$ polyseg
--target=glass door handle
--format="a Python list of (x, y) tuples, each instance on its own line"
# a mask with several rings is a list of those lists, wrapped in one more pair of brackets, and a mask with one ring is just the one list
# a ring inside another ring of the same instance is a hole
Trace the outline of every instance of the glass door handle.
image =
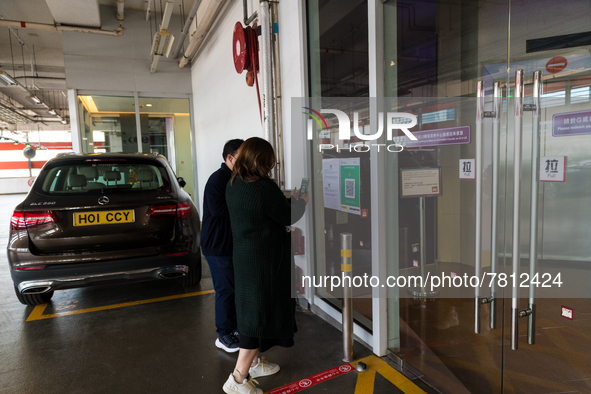
[[(477, 86), (476, 119), (476, 150), (475, 169), (476, 191), (475, 226), (475, 276), (481, 278), (481, 231), (482, 209), (482, 131), (484, 120), (484, 81), (478, 81)], [(480, 307), (481, 303), (480, 296), (480, 287), (476, 285), (475, 289), (474, 304), (475, 322), (474, 329), (475, 333), (480, 333)]]
[[(491, 117), (493, 118), (492, 153), (492, 196), (491, 200), (492, 205), (491, 226), (491, 274), (497, 274), (497, 222), (498, 190), (499, 161), (500, 129), (500, 116), (502, 109), (502, 90), (499, 82), (495, 82), (493, 89), (493, 112)], [(492, 281), (491, 286), (489, 322), (491, 330), (496, 328), (496, 313), (495, 309), (496, 303), (496, 294), (495, 281)]]
[[(511, 337), (511, 350), (518, 350), (518, 318), (523, 317), (528, 317), (528, 344), (535, 344), (535, 288), (532, 283), (537, 264), (537, 232), (538, 192), (539, 150), (540, 106), (542, 82), (542, 71), (534, 71), (533, 105), (523, 106), (524, 70), (517, 70), (515, 81), (515, 109), (514, 164), (513, 225), (512, 270), (513, 285), (512, 290)], [(523, 118), (524, 110), (533, 111), (532, 148), (531, 199), (530, 204), (530, 236), (529, 277), (530, 281), (529, 290), (529, 304), (527, 309), (519, 310), (520, 256), (520, 208), (521, 186), (521, 150)]]
[[(501, 90), (499, 81), (494, 83), (494, 91), (493, 112), (484, 112), (484, 81), (478, 81), (477, 86), (476, 125), (476, 154), (475, 165), (476, 191), (475, 234), (475, 276), (480, 278), (482, 273), (482, 263), (481, 259), (482, 251), (482, 185), (482, 133), (484, 122), (484, 118), (488, 117), (493, 118), (493, 156), (496, 160), (493, 157), (493, 197), (496, 196), (495, 184), (497, 188), (499, 182), (495, 183), (495, 168), (498, 173), (498, 137), (500, 121), (500, 110)], [(490, 325), (494, 329), (494, 293), (492, 288), (490, 297), (481, 297), (480, 286), (475, 286), (474, 304), (475, 320), (474, 329), (475, 333), (480, 333), (481, 321), (480, 305), (489, 303), (491, 304)], [(493, 229), (496, 229), (496, 208), (493, 209)], [(491, 263), (491, 271), (496, 273), (496, 263)], [(493, 234), (493, 242), (496, 242), (496, 238)], [(493, 208), (496, 201), (493, 198)], [(495, 251), (492, 256), (497, 255)], [(496, 154), (495, 149), (495, 140), (496, 142)], [(491, 261), (496, 259), (491, 257)]]
[(542, 71), (535, 71), (533, 77), (533, 104), (531, 109), (532, 113), (532, 150), (531, 173), (531, 190), (530, 213), (530, 242), (529, 265), (529, 297), (528, 308), (523, 312), (527, 313), (528, 319), (528, 344), (535, 344), (535, 287), (533, 283), (536, 276), (538, 253), (538, 193), (540, 160), (539, 141), (541, 114), (542, 78)]
[(514, 145), (514, 170), (513, 179), (514, 183), (513, 194), (512, 257), (512, 290), (511, 313), (511, 350), (518, 350), (518, 345), (519, 289), (516, 285), (519, 279), (520, 251), (520, 200), (521, 194), (522, 138), (523, 116), (524, 70), (516, 70), (515, 82), (514, 103), (515, 108)]

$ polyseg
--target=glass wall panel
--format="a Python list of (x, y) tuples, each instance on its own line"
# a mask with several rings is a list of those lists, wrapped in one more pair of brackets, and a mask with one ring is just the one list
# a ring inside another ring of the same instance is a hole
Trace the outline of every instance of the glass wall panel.
[[(449, 144), (445, 139), (407, 147), (403, 154), (386, 156), (386, 179), (400, 178), (406, 168), (441, 167), (443, 195), (425, 200), (422, 240), (420, 201), (402, 198), (400, 181), (388, 186), (388, 274), (399, 275), (426, 267), (430, 275), (515, 275), (522, 280), (515, 296), (510, 285), (488, 280), (483, 286), (465, 285), (473, 294), (466, 297), (448, 286), (426, 296), (411, 297), (403, 290), (389, 300), (389, 346), (406, 364), (415, 367), (432, 386), (445, 393), (587, 392), (591, 372), (586, 351), (589, 346), (587, 317), (583, 314), (575, 322), (573, 310), (589, 311), (589, 292), (581, 293), (589, 279), (589, 186), (587, 170), (589, 138), (585, 116), (589, 114), (589, 36), (584, 27), (591, 4), (578, 1), (521, 3), (501, 1), (422, 1), (390, 0), (384, 2), (385, 92), (398, 104), (391, 107), (417, 116), (415, 135), (445, 135), (470, 127), (470, 141)], [(469, 173), (482, 175), (482, 206), (478, 206), (477, 182), (465, 173), (479, 158), (483, 161)], [(565, 283), (542, 286), (536, 283), (536, 276), (555, 279), (558, 272)], [(523, 106), (519, 106), (516, 71), (522, 70)], [(541, 82), (539, 106), (534, 98), (534, 78)], [(482, 130), (482, 151), (477, 149), (476, 137)], [(482, 101), (476, 98), (479, 82), (483, 82)], [(545, 27), (551, 18), (553, 29)], [(558, 181), (551, 176), (570, 179)], [(425, 248), (424, 259), (418, 253)]]
[(178, 177), (184, 178), (186, 182), (184, 189), (194, 197), (195, 193), (193, 173), (193, 165), (191, 144), (190, 103), (189, 99), (139, 97), (139, 110), (142, 141), (142, 153), (158, 153), (165, 156)]
[[(432, 0), (383, 0), (384, 44), (384, 78), (385, 96), (390, 98), (390, 108), (417, 116), (417, 126), (409, 130), (417, 135), (432, 139), (430, 143), (408, 144), (400, 154), (386, 155), (384, 172), (389, 182), (387, 188), (388, 276), (421, 275), (421, 270), (430, 275), (472, 275), (479, 270), (491, 273), (492, 206), (493, 196), (504, 197), (504, 166), (497, 167), (498, 187), (493, 191), (492, 119), (483, 119), (482, 154), (477, 153), (476, 134), (479, 127), (476, 95), (479, 81), (484, 81), (484, 109), (493, 111), (493, 83), (498, 82), (504, 86), (507, 82), (508, 2), (492, 0), (464, 0), (460, 1)], [(511, 385), (502, 386), (502, 324), (491, 330), (491, 304), (483, 304), (477, 317), (475, 310), (476, 289), (468, 287), (465, 293), (448, 288), (419, 295), (404, 289), (389, 289), (388, 310), (388, 342), (390, 349), (421, 373), (429, 384), (446, 393), (493, 392), (514, 392)], [(439, 167), (441, 175), (441, 195), (435, 197), (403, 198), (400, 177), (409, 170), (422, 170)], [(478, 154), (482, 162), (477, 171), (482, 171), (481, 242), (480, 264), (476, 260), (476, 180), (461, 177), (461, 160), (476, 160)], [(504, 235), (504, 215), (497, 222), (498, 241), (501, 246)], [(500, 124), (500, 149), (506, 148), (505, 121)], [(477, 297), (490, 297), (490, 290), (487, 286)], [(457, 140), (461, 132), (469, 134), (468, 140)], [(479, 334), (475, 334), (476, 321), (480, 322)], [(502, 300), (492, 307), (502, 307)]]
[(102, 96), (94, 95), (78, 95), (82, 148), (82, 153), (121, 152), (138, 152), (137, 130), (135, 112), (135, 103), (133, 97)]
[[(371, 202), (370, 162), (369, 152), (355, 152), (353, 147), (364, 143), (351, 132), (349, 140), (338, 141), (338, 125), (334, 116), (326, 117), (327, 126), (316, 131), (310, 146), (317, 147), (321, 143), (337, 145), (345, 150), (329, 149), (321, 152), (317, 149), (310, 149), (313, 156), (312, 186), (316, 191), (313, 202), (315, 235), (315, 275), (341, 275), (340, 233), (353, 233), (353, 259), (356, 263), (354, 269), (354, 275), (371, 274), (371, 219), (368, 213)], [(344, 111), (353, 121), (355, 111), (362, 129), (369, 123), (368, 7), (366, 0), (307, 0), (308, 20), (310, 95), (313, 99), (303, 106), (315, 109), (330, 108)], [(323, 179), (330, 163), (336, 163), (340, 159), (353, 163), (356, 173), (349, 181), (353, 183), (353, 177), (358, 182), (353, 189), (357, 199), (355, 210), (347, 210), (325, 204), (322, 192), (324, 188)], [(371, 290), (358, 289), (354, 294), (353, 307), (355, 320), (371, 332), (372, 306)], [(323, 286), (314, 288), (317, 296), (322, 298), (337, 309), (341, 309), (342, 288), (334, 291)], [(355, 97), (355, 100), (338, 100), (344, 97)]]
[[(291, 108), (306, 114), (298, 127), (310, 130), (314, 189), (314, 209), (316, 277), (339, 275), (339, 233), (353, 233), (353, 276), (360, 275), (378, 246), (371, 244), (371, 214), (355, 216), (342, 202), (343, 196), (331, 207), (329, 196), (330, 164), (341, 167), (331, 175), (343, 182), (343, 163), (359, 161), (360, 211), (372, 207), (363, 203), (381, 188), (386, 190), (386, 206), (374, 227), (386, 226), (387, 274), (394, 277), (444, 277), (462, 279), (462, 288), (449, 284), (436, 289), (389, 287), (388, 292), (388, 346), (404, 366), (410, 365), (430, 385), (445, 393), (587, 392), (591, 371), (585, 350), (589, 348), (588, 321), (589, 300), (587, 267), (591, 258), (589, 238), (589, 118), (590, 89), (589, 34), (585, 28), (591, 3), (579, 1), (512, 2), (508, 0), (384, 0), (375, 2), (379, 17), (383, 17), (383, 37), (377, 37), (378, 48), (383, 48), (384, 100), (377, 110), (413, 114), (418, 123), (410, 129), (421, 142), (410, 142), (401, 131), (395, 140), (405, 146), (403, 151), (382, 156), (350, 149), (368, 145), (353, 132), (356, 128), (366, 135), (374, 108), (364, 84), (368, 83), (367, 2), (356, 1), (307, 0), (308, 18), (310, 99)], [(562, 273), (566, 287), (529, 285), (515, 291), (501, 279), (476, 285), (483, 275), (487, 278), (518, 273), (529, 276)], [(405, 188), (435, 168), (440, 177), (430, 196), (404, 195)], [(356, 320), (367, 325), (373, 301), (356, 288)], [(316, 294), (339, 308), (342, 294), (326, 286), (315, 287)], [(387, 184), (371, 185), (371, 177), (363, 171), (378, 157), (378, 178)], [(340, 135), (334, 109), (349, 117), (349, 130)], [(516, 70), (523, 70), (523, 106), (518, 101)], [(539, 104), (533, 99), (535, 78), (542, 85)], [(343, 102), (342, 97), (358, 97)]]

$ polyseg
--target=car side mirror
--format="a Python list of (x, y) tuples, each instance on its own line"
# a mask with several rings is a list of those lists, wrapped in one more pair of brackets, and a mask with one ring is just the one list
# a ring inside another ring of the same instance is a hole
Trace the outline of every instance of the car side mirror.
[(180, 187), (183, 188), (186, 186), (186, 181), (181, 177), (177, 177), (177, 180)]

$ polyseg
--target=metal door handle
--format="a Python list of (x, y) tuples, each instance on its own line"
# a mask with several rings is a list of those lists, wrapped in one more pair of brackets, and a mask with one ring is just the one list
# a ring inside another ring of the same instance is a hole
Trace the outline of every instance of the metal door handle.
[(513, 225), (512, 229), (513, 233), (512, 258), (512, 292), (511, 315), (511, 350), (518, 350), (518, 337), (519, 299), (518, 288), (516, 284), (519, 278), (520, 250), (520, 208), (521, 186), (521, 152), (523, 117), (523, 84), (524, 70), (517, 70), (515, 80), (515, 90), (514, 94), (515, 114), (514, 143), (514, 174), (513, 179), (514, 183), (513, 196)]
[[(492, 205), (491, 228), (491, 273), (495, 274), (497, 271), (497, 215), (498, 193), (499, 154), (500, 126), (500, 115), (502, 108), (502, 91), (499, 82), (495, 82), (493, 90), (493, 124), (492, 163)], [(496, 292), (495, 281), (492, 281), (491, 287), (489, 323), (491, 329), (496, 329), (496, 315), (495, 306)]]
[[(476, 180), (475, 245), (475, 276), (481, 277), (482, 265), (481, 258), (482, 224), (482, 130), (484, 122), (484, 118), (489, 117), (494, 119), (493, 124), (493, 157), (497, 158), (496, 163), (496, 167), (498, 172), (498, 139), (500, 115), (501, 107), (499, 101), (501, 98), (500, 82), (494, 82), (494, 103), (492, 112), (484, 112), (484, 81), (478, 81), (477, 87), (476, 130), (476, 145), (475, 176)], [(490, 303), (491, 305), (491, 328), (494, 328), (494, 293), (491, 287), (491, 297), (481, 297), (480, 287), (476, 286), (474, 300), (475, 323), (474, 328), (476, 333), (480, 333), (480, 305)], [(496, 191), (495, 184), (498, 188), (498, 182), (495, 183), (495, 159), (493, 159), (493, 220), (495, 230), (496, 228), (496, 210), (495, 203)], [(496, 272), (496, 265), (491, 264), (491, 268), (492, 272)], [(496, 141), (496, 156), (495, 155), (495, 148), (494, 141)], [(496, 242), (496, 238), (493, 234), (493, 242)], [(492, 256), (496, 255), (496, 251), (494, 251)]]
[[(475, 276), (481, 278), (481, 230), (482, 208), (482, 130), (484, 119), (484, 81), (478, 81), (477, 86), (476, 121), (476, 148), (475, 171), (476, 188), (475, 231)], [(474, 327), (475, 333), (480, 333), (480, 307), (481, 303), (480, 296), (480, 287), (476, 285), (474, 299), (475, 325)]]
[[(494, 97), (493, 112), (484, 112), (484, 81), (478, 81), (477, 87), (476, 130), (476, 146), (475, 175), (476, 181), (475, 250), (475, 275), (480, 278), (482, 269), (481, 254), (482, 230), (481, 232), (482, 218), (482, 131), (485, 117), (493, 118), (493, 158), (497, 156), (496, 167), (498, 171), (498, 139), (500, 115), (501, 107), (499, 101), (502, 95), (499, 82), (494, 82)], [(475, 315), (475, 333), (480, 333), (480, 305), (490, 303), (491, 305), (491, 328), (494, 328), (494, 293), (491, 287), (491, 297), (481, 297), (480, 290), (480, 286), (475, 287), (474, 307)], [(495, 205), (496, 191), (495, 185), (499, 186), (495, 176), (495, 159), (493, 159), (493, 218), (494, 228), (496, 228), (496, 209)], [(491, 268), (492, 272), (496, 272), (496, 265), (491, 263)], [(497, 239), (493, 234), (493, 243)], [(496, 156), (494, 141), (496, 141)], [(497, 255), (495, 250), (493, 255)]]
[(524, 312), (528, 312), (528, 344), (535, 344), (535, 287), (532, 282), (536, 272), (538, 251), (537, 247), (538, 235), (538, 190), (539, 168), (540, 164), (539, 157), (539, 138), (541, 114), (542, 76), (542, 71), (534, 72), (533, 99), (532, 140), (531, 184), (530, 223), (530, 234), (529, 277), (530, 281), (529, 288), (529, 296), (528, 309)]
[[(512, 350), (518, 350), (518, 317), (528, 317), (528, 344), (535, 344), (535, 288), (532, 282), (537, 267), (537, 229), (539, 153), (539, 136), (542, 83), (542, 71), (534, 71), (534, 86), (533, 93), (534, 103), (524, 108), (523, 101), (523, 70), (517, 70), (515, 82), (515, 137), (514, 170), (513, 230), (512, 271), (513, 276), (512, 301), (511, 346)], [(532, 160), (530, 218), (530, 237), (529, 276), (530, 280), (529, 291), (529, 303), (528, 308), (519, 311), (519, 289), (518, 285), (520, 280), (520, 208), (521, 182), (521, 148), (523, 117), (523, 110), (533, 111), (532, 146)]]

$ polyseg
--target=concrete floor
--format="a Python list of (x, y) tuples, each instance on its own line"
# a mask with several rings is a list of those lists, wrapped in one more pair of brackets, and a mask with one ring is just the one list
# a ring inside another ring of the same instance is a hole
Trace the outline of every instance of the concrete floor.
[[(31, 307), (20, 304), (14, 294), (5, 253), (0, 254), (0, 393), (222, 393), (221, 386), (235, 366), (236, 357), (214, 347), (216, 336), (214, 324), (214, 293), (194, 294), (213, 288), (209, 272), (205, 263), (204, 277), (200, 284), (191, 288), (184, 288), (175, 281), (157, 281), (56, 291), (52, 301), (46, 306)], [(309, 311), (300, 308), (297, 315), (299, 330), (295, 339), (296, 345), (291, 349), (273, 348), (264, 354), (269, 361), (280, 364), (282, 370), (276, 375), (259, 379), (261, 389), (268, 391), (342, 365), (342, 337), (340, 331)], [(353, 372), (306, 389), (305, 393), (336, 392), (355, 393), (358, 372)], [(0, 195), (0, 247), (6, 247), (10, 216), (14, 207), (25, 195)], [(375, 383), (375, 392), (402, 392), (378, 374)], [(356, 358), (371, 356), (371, 351), (356, 342)], [(157, 298), (170, 296), (183, 296), (163, 301)], [(115, 305), (109, 309), (101, 308)]]

